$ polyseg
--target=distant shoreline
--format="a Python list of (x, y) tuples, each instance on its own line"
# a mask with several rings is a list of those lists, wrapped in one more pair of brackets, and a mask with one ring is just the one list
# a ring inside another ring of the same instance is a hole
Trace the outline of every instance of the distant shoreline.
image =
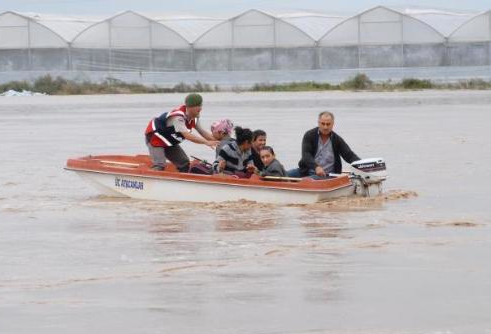
[(229, 89), (224, 89), (216, 85), (205, 84), (198, 81), (193, 84), (180, 83), (170, 88), (166, 88), (155, 86), (147, 86), (137, 83), (128, 83), (115, 79), (107, 79), (101, 83), (94, 83), (86, 81), (81, 82), (47, 75), (38, 78), (33, 83), (26, 81), (13, 81), (0, 85), (0, 94), (10, 90), (19, 91), (27, 91), (52, 95), (85, 95), (108, 94), (144, 94), (167, 93), (208, 92), (280, 92), (325, 91), (357, 91), (380, 92), (424, 90), (460, 90), (464, 89), (473, 90), (491, 90), (491, 81), (486, 81), (482, 79), (472, 79), (460, 80), (454, 83), (439, 83), (424, 79), (406, 78), (399, 81), (390, 80), (378, 82), (373, 82), (366, 74), (360, 73), (338, 84), (333, 84), (325, 82), (308, 81), (279, 84), (260, 83), (248, 88), (233, 87)]

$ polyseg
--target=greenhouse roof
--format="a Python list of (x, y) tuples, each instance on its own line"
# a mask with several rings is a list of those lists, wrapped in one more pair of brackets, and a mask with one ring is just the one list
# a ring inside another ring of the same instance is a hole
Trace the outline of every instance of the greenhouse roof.
[(282, 19), (282, 20), (291, 24), (297, 27), (306, 33), (315, 40), (320, 39), (326, 32), (330, 30), (338, 24), (346, 19), (347, 17), (307, 12), (295, 12), (293, 13), (283, 14), (279, 14), (276, 16)]
[(464, 12), (460, 11), (458, 12), (449, 10), (437, 9), (431, 9), (403, 7), (390, 7), (393, 9), (422, 21), (429, 25), (438, 31), (447, 38), (455, 29), (471, 18), (476, 15), (476, 12)]
[(487, 41), (491, 39), (491, 10), (482, 13), (418, 7), (377, 6), (349, 17), (344, 14), (332, 14), (301, 10), (286, 10), (271, 12), (252, 9), (228, 18), (171, 13), (139, 13), (128, 11), (109, 17), (93, 16), (84, 17), (7, 11), (0, 14), (0, 30), (4, 31), (0, 41), (0, 48), (24, 47), (25, 44), (35, 48), (52, 47), (62, 47), (67, 43), (74, 42), (77, 47), (90, 47), (103, 48), (107, 46), (121, 48), (144, 48), (148, 47), (167, 48), (184, 48), (194, 44), (199, 48), (210, 48), (303, 47), (311, 47), (318, 41), (323, 45), (351, 45), (359, 43), (374, 45), (382, 45), (386, 43), (440, 43), (446, 37), (454, 41)]
[(355, 45), (359, 44), (368, 45), (384, 45), (408, 43), (411, 44), (422, 44), (440, 43), (444, 41), (444, 36), (434, 28), (426, 23), (416, 18), (396, 10), (383, 6), (376, 6), (343, 21), (325, 34), (319, 41), (320, 45)]
[(54, 32), (62, 37), (65, 41), (70, 42), (78, 34), (82, 31), (87, 28), (91, 25), (104, 19), (103, 17), (74, 17), (53, 15), (49, 14), (27, 13), (19, 13), (19, 14), (27, 17), (48, 28)]
[(227, 48), (234, 47), (238, 48), (275, 47), (302, 47), (315, 45), (315, 40), (304, 31), (296, 26), (268, 13), (254, 9), (250, 9), (215, 26), (201, 35), (195, 42), (195, 46), (202, 48)]
[(180, 33), (165, 25), (139, 13), (131, 11), (126, 11), (115, 15), (103, 21), (95, 23), (84, 30), (74, 38), (73, 43), (74, 47), (97, 48), (110, 48), (125, 49), (130, 48), (139, 49), (162, 48), (185, 48), (190, 47), (189, 43)]
[(461, 25), (449, 36), (449, 40), (453, 42), (466, 41), (478, 42), (487, 41), (491, 41), (491, 10), (478, 14)]
[(192, 43), (201, 35), (206, 31), (210, 30), (213, 27), (225, 21), (225, 19), (209, 17), (187, 16), (153, 16), (152, 17), (150, 13), (149, 17), (162, 24), (172, 29), (183, 36), (188, 42)]
[(62, 48), (67, 47), (68, 41), (59, 33), (51, 28), (40, 23), (28, 16), (14, 12), (8, 11), (0, 14), (0, 48), (3, 49), (30, 48)]

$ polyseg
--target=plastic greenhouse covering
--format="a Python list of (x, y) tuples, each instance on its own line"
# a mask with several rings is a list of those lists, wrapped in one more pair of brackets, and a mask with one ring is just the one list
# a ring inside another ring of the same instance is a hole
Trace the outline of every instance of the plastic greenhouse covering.
[(491, 53), (491, 11), (487, 11), (472, 18), (463, 24), (452, 33), (449, 37), (448, 53), (452, 63), (449, 65), (460, 65), (469, 66), (490, 65)]
[(102, 71), (157, 72), (212, 71), (309, 70), (403, 67), (476, 66), (491, 66), (491, 11), (480, 13), (378, 6), (352, 16), (307, 12), (270, 13), (252, 9), (232, 17), (175, 16), (158, 13), (140, 13), (128, 11), (109, 17), (73, 17), (28, 13), (0, 12), (0, 72), (27, 71)]

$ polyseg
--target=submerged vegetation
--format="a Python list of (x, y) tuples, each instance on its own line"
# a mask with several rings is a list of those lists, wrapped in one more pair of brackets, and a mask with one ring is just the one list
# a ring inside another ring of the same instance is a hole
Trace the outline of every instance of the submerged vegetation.
[[(14, 81), (0, 85), (0, 93), (10, 90), (39, 92), (51, 95), (78, 95), (101, 94), (127, 94), (150, 93), (176, 93), (199, 92), (212, 92), (222, 90), (217, 86), (213, 86), (199, 82), (192, 84), (181, 83), (169, 88), (155, 86), (148, 86), (136, 83), (127, 83), (117, 79), (109, 78), (99, 84), (86, 81), (81, 82), (58, 77), (54, 78), (48, 75), (37, 78), (33, 83), (26, 81)], [(410, 78), (406, 78), (401, 81), (393, 81), (373, 82), (366, 74), (360, 73), (355, 76), (338, 84), (334, 84), (310, 81), (306, 82), (294, 82), (283, 84), (256, 84), (250, 88), (233, 88), (232, 91), (276, 92), (321, 91), (339, 90), (362, 91), (390, 91), (436, 89), (463, 89), (484, 90), (491, 89), (491, 81), (485, 81), (481, 79), (462, 80), (455, 83), (439, 83), (428, 80)]]

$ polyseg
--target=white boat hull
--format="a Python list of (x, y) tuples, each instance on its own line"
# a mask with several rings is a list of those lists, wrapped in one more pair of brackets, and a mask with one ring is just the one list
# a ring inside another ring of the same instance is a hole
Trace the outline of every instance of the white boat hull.
[(298, 190), (276, 187), (268, 187), (232, 184), (213, 182), (203, 182), (177, 179), (130, 175), (84, 170), (73, 170), (80, 176), (94, 185), (100, 191), (107, 196), (129, 197), (139, 199), (145, 199), (165, 201), (212, 202), (219, 202), (245, 200), (254, 201), (262, 203), (285, 204), (309, 204), (334, 198), (353, 195), (355, 191), (354, 184), (344, 185), (336, 189), (322, 190)]

